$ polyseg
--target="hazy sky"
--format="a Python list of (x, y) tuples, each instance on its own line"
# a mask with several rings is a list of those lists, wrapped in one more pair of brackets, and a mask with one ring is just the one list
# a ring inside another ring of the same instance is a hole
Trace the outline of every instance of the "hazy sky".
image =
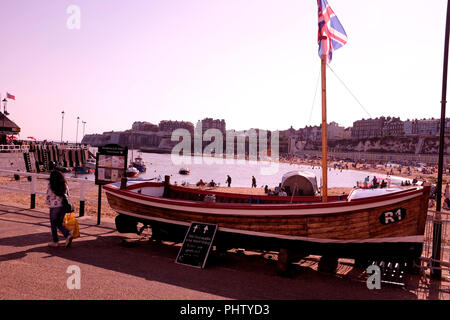
[[(317, 94), (311, 120), (310, 115), (320, 68), (317, 40), (317, 0), (70, 0), (0, 0), (2, 41), (0, 45), (0, 92), (3, 99), (7, 91), (17, 97), (7, 105), (11, 119), (21, 127), (21, 138), (31, 137), (59, 140), (61, 133), (61, 110), (65, 111), (64, 140), (75, 140), (78, 116), (80, 117), (78, 138), (82, 133), (81, 120), (86, 121), (86, 134), (126, 130), (136, 121), (184, 120), (194, 122), (205, 117), (225, 119), (229, 129), (259, 128), (272, 130), (320, 124), (320, 86)], [(446, 4), (446, 0), (376, 0), (328, 0), (346, 31), (349, 43), (334, 53), (331, 66), (372, 116), (400, 116), (404, 121), (408, 118), (440, 117), (440, 107)], [(368, 116), (332, 73), (328, 71), (328, 120), (350, 127), (354, 121)], [(80, 29), (68, 29), (67, 22), (71, 16), (66, 9), (71, 5), (79, 6), (81, 12)]]

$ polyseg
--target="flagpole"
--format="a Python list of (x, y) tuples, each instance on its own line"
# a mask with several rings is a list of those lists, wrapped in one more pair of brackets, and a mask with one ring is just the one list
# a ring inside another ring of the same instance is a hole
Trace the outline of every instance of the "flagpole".
[(322, 192), (321, 190), (322, 196), (322, 201), (327, 203), (327, 174), (328, 170), (327, 161), (327, 124), (326, 101), (326, 62), (327, 58), (326, 55), (321, 55), (321, 72), (322, 94), (322, 123), (321, 127), (322, 131)]

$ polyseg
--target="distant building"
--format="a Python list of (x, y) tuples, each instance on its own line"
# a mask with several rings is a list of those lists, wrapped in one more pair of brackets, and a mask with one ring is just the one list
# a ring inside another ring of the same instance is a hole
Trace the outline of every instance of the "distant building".
[(412, 136), (417, 135), (417, 120), (411, 120), (407, 119), (407, 120), (403, 122), (403, 127), (404, 135), (407, 136)]
[(292, 137), (297, 135), (297, 131), (291, 126), (289, 129), (285, 130), (280, 130), (279, 133), (279, 137), (282, 138), (287, 138)]
[(320, 141), (322, 138), (321, 130), (321, 126), (309, 126), (305, 127), (305, 140), (308, 141)]
[(220, 119), (204, 118), (205, 119), (201, 120), (202, 130), (202, 134), (203, 134), (209, 129), (218, 129), (223, 135), (224, 137), (226, 134), (226, 123), (224, 119)]
[[(321, 141), (322, 137), (322, 133), (321, 126), (307, 126), (304, 128), (298, 130), (297, 135), (298, 139), (305, 141)], [(336, 140), (343, 139), (344, 137), (345, 128), (341, 126), (336, 122), (332, 122), (327, 125), (327, 140)]]
[[(450, 134), (450, 118), (446, 118), (445, 121), (445, 132), (446, 134)], [(440, 134), (440, 121), (439, 119), (438, 130), (438, 134)]]
[(190, 122), (182, 121), (162, 120), (159, 124), (159, 130), (162, 131), (166, 132), (171, 135), (173, 131), (177, 129), (184, 129), (188, 130), (192, 134), (194, 130), (194, 125)]
[(426, 119), (416, 120), (417, 130), (417, 134), (422, 136), (425, 135), (439, 135), (440, 121), (441, 120), (432, 118), (433, 119)]
[(345, 128), (344, 133), (343, 139), (351, 139), (352, 137), (351, 135), (352, 131), (352, 127), (347, 127), (349, 128)]
[(147, 122), (142, 122), (138, 121), (133, 123), (132, 128), (133, 131), (138, 131), (153, 132), (157, 132), (159, 131), (159, 127), (158, 125)]
[(401, 136), (405, 135), (404, 126), (404, 122), (399, 119), (401, 118), (397, 117), (392, 117), (394, 118), (387, 117), (382, 129), (383, 135), (384, 136)]
[(366, 119), (358, 120), (353, 123), (352, 133), (352, 138), (361, 139), (373, 137), (381, 137), (383, 134), (383, 128), (386, 118), (384, 117), (373, 119)]
[(344, 134), (345, 128), (341, 126), (339, 126), (339, 124), (335, 122), (332, 122), (327, 125), (327, 139), (330, 140), (339, 140), (344, 138)]

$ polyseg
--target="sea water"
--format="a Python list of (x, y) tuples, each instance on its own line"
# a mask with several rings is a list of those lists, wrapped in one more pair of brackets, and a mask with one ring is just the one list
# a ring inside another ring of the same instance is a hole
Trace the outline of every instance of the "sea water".
[[(226, 186), (227, 175), (231, 176), (232, 180), (231, 187), (251, 187), (252, 176), (256, 177), (257, 187), (264, 187), (266, 184), (270, 188), (277, 186), (281, 181), (284, 174), (291, 171), (306, 171), (311, 172), (316, 175), (318, 185), (321, 184), (322, 169), (318, 166), (303, 165), (283, 163), (279, 163), (274, 161), (253, 161), (229, 159), (224, 159), (220, 157), (189, 157), (174, 156), (168, 154), (139, 153), (130, 151), (128, 157), (129, 161), (134, 157), (141, 156), (145, 162), (147, 167), (146, 172), (139, 175), (139, 179), (164, 179), (164, 175), (169, 175), (171, 183), (183, 184), (182, 183), (196, 184), (201, 178), (206, 184), (212, 180), (221, 186)], [(363, 181), (365, 177), (369, 176), (371, 181), (375, 174), (379, 182), (387, 177), (386, 175), (372, 173), (365, 171), (339, 169), (329, 168), (328, 175), (328, 187), (354, 187), (357, 181)], [(400, 184), (405, 179), (400, 177), (390, 176), (391, 184), (396, 185)], [(182, 175), (178, 173), (181, 168), (190, 168), (190, 175)], [(94, 174), (86, 176), (89, 180), (94, 180)]]

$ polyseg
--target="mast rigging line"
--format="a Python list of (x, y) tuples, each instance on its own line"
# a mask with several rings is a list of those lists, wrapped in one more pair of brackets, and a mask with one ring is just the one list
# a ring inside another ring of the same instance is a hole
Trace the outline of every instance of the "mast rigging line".
[(347, 90), (352, 96), (360, 106), (367, 114), (370, 118), (372, 118), (371, 114), (366, 110), (362, 104), (356, 97), (352, 92), (346, 85), (339, 77), (335, 72), (330, 66), (328, 63), (327, 66), (329, 69)]
[(317, 93), (318, 89), (319, 82), (320, 78), (320, 70), (317, 77), (317, 78), (315, 91), (310, 112), (308, 123), (308, 125), (312, 125), (311, 124), (312, 115), (315, 103)]

